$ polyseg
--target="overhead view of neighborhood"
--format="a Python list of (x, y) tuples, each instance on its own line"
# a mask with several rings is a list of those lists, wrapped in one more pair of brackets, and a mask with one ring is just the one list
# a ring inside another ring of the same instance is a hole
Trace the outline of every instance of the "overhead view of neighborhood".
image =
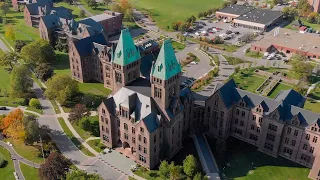
[(0, 4), (0, 180), (220, 180), (320, 180), (320, 0), (97, 0), (2, 0)]

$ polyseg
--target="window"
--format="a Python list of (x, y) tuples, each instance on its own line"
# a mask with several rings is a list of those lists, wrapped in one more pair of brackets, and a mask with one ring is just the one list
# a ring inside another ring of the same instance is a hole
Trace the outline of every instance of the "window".
[(135, 137), (132, 137), (132, 142), (135, 143)]
[(139, 160), (142, 162), (146, 163), (146, 158), (144, 156), (140, 155), (139, 156)]
[(146, 137), (143, 138), (144, 140), (145, 145), (147, 142)]
[(240, 124), (241, 127), (244, 126), (244, 120), (243, 122), (241, 119)]
[(272, 151), (273, 149), (273, 144), (269, 144), (271, 143), (266, 142), (264, 146), (265, 149)]
[(310, 153), (313, 153), (314, 151), (314, 147), (311, 146), (310, 149)]
[(260, 133), (260, 127), (257, 127), (257, 132)]
[(117, 72), (115, 72), (115, 77), (116, 75), (115, 79), (117, 83), (122, 83), (122, 77), (121, 73)]
[(223, 119), (224, 115), (224, 111), (221, 111), (220, 113), (220, 117), (222, 117)]
[(253, 125), (251, 125), (251, 130), (254, 130), (255, 128), (255, 126)]
[(287, 152), (288, 155), (292, 155), (292, 152), (293, 150), (289, 148), (285, 147), (284, 148), (283, 152), (286, 154)]
[(139, 134), (138, 136), (138, 140), (141, 141), (141, 135)]
[(303, 150), (307, 150), (308, 146), (309, 145), (305, 144), (303, 146)]
[(160, 98), (161, 100), (162, 94), (162, 89), (160, 88), (155, 86), (154, 96), (157, 98)]
[(287, 129), (287, 134), (291, 134), (291, 128), (289, 126)]
[(101, 126), (101, 131), (104, 131), (104, 126)]
[(277, 131), (277, 126), (273, 125), (274, 124), (269, 124), (269, 125), (268, 129), (273, 131)]
[(144, 133), (142, 132), (144, 132), (144, 128), (142, 127), (140, 127), (140, 132)]
[(236, 109), (236, 115), (239, 115), (239, 111), (240, 110)]
[(124, 138), (127, 139), (128, 139), (128, 134), (126, 133), (124, 133)]
[(294, 146), (295, 146), (296, 142), (295, 140), (292, 140), (291, 145)]
[(306, 134), (306, 140), (309, 140), (310, 138), (310, 134)]
[(249, 138), (252, 140), (257, 141), (258, 140), (258, 136), (251, 134), (250, 134)]
[(132, 133), (135, 134), (135, 129), (136, 128), (132, 127)]
[(117, 126), (120, 127), (120, 120), (117, 120)]
[(141, 151), (141, 145), (139, 145), (138, 148), (139, 151)]
[(270, 134), (267, 134), (266, 139), (271, 141), (275, 141), (275, 136)]
[(289, 142), (289, 138), (287, 136), (285, 139), (285, 142), (283, 143), (288, 144)]
[(128, 130), (128, 126), (125, 122), (124, 124), (124, 129), (127, 130)]
[(237, 128), (235, 128), (235, 133), (236, 133), (240, 135), (242, 135), (242, 130)]
[(298, 130), (295, 130), (294, 133), (295, 136), (298, 136)]
[(245, 112), (243, 110), (241, 115), (242, 115), (243, 118), (245, 116)]
[(256, 119), (256, 115), (253, 115), (253, 119), (251, 119), (255, 121)]
[(301, 160), (303, 160), (307, 162), (311, 161), (310, 160), (310, 156), (308, 156), (304, 154), (301, 155)]
[(259, 117), (259, 121), (257, 122), (262, 123), (262, 117)]
[(105, 118), (105, 121), (107, 125), (108, 123), (108, 118)]
[(236, 118), (235, 120), (235, 124), (238, 124), (238, 119)]
[(109, 137), (105, 135), (103, 135), (103, 140), (109, 142)]
[(108, 133), (109, 133), (109, 128), (108, 130), (107, 126), (105, 132)]
[(144, 148), (144, 153), (147, 154), (147, 150), (148, 149)]
[(314, 143), (318, 142), (317, 141), (317, 137), (314, 137), (313, 140)]

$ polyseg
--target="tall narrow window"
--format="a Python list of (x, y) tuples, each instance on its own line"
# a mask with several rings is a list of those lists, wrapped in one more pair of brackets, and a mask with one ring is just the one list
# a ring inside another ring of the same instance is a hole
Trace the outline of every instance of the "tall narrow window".
[(161, 100), (162, 94), (162, 89), (157, 87), (155, 87), (154, 95), (156, 98), (160, 98)]
[(116, 82), (118, 83), (122, 83), (122, 77), (121, 73), (117, 72), (115, 72), (116, 78)]

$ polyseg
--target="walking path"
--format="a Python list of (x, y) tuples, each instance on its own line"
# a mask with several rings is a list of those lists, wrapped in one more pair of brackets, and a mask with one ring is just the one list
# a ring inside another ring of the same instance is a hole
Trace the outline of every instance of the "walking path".
[(310, 94), (312, 90), (316, 87), (316, 85), (320, 83), (320, 81), (319, 81), (315, 83), (310, 86), (307, 91), (307, 95)]
[(90, 16), (94, 16), (94, 14), (93, 14), (86, 9), (82, 4), (81, 2), (77, 1), (76, 0), (75, 4), (78, 8), (84, 11), (86, 15)]
[(30, 110), (25, 109), (28, 108), (24, 106), (12, 107), (7, 106), (5, 107), (9, 110), (0, 110), (0, 115), (2, 114), (6, 114), (10, 113), (10, 112), (15, 110), (16, 109), (20, 109), (24, 112), (27, 112), (33, 114), (37, 116), (41, 116), (42, 115), (38, 113)]

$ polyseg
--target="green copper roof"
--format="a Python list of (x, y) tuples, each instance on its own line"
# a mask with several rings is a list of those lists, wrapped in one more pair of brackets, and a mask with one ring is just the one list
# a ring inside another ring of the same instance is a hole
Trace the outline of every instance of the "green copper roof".
[(175, 53), (170, 40), (166, 40), (164, 41), (157, 59), (155, 64), (154, 65), (151, 74), (153, 76), (159, 78), (163, 80), (167, 80), (177, 74), (181, 72), (181, 67), (176, 58)]
[(139, 59), (140, 59), (140, 54), (137, 49), (132, 38), (128, 29), (125, 29), (121, 31), (121, 33), (115, 52), (113, 58), (113, 62), (119, 65), (124, 66), (125, 66)]

